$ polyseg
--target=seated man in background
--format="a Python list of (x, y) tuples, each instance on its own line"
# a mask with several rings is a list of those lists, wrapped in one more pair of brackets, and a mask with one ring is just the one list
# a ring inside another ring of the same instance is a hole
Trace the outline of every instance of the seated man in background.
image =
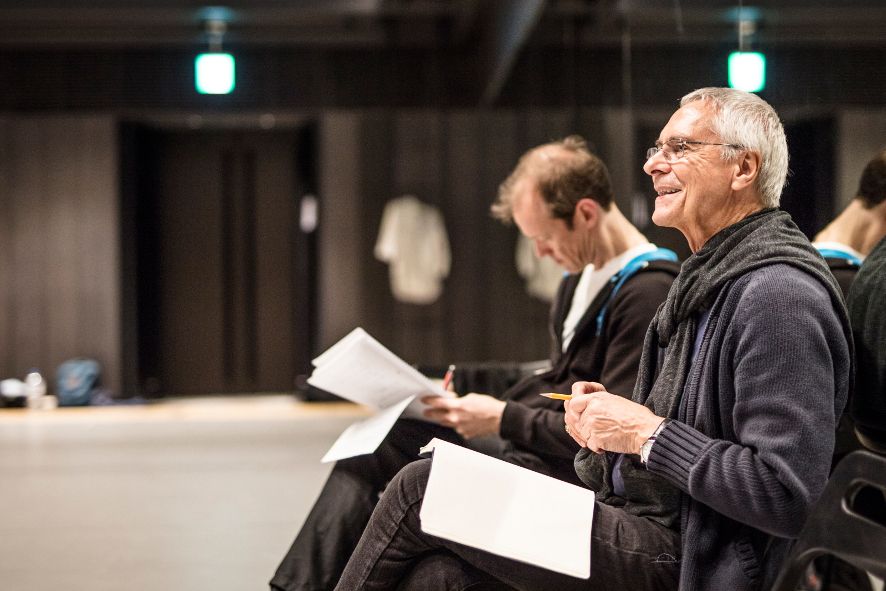
[(456, 399), (426, 398), (432, 408), (426, 414), (437, 423), (400, 419), (375, 453), (337, 462), (293, 544), (270, 583), (273, 589), (330, 589), (335, 585), (388, 481), (403, 467), (418, 459), (419, 448), (435, 437), (457, 442), (487, 454), (568, 481), (577, 482), (572, 462), (579, 446), (563, 431), (563, 405), (538, 395), (543, 392), (566, 391), (574, 381), (590, 376), (615, 384), (622, 393), (633, 389), (646, 326), (667, 294), (678, 268), (674, 253), (656, 248), (625, 218), (615, 203), (606, 166), (577, 135), (529, 150), (501, 186), (492, 213), (501, 220), (515, 221), (521, 232), (533, 241), (538, 255), (551, 257), (569, 273), (563, 280), (551, 313), (552, 335), (555, 340), (551, 369), (518, 382), (499, 399), (475, 392)]
[[(862, 173), (856, 195), (839, 215), (814, 237), (813, 244), (825, 259), (841, 287), (844, 296), (848, 297), (850, 287), (862, 263), (875, 246), (886, 234), (886, 148), (868, 162)], [(834, 457), (834, 465), (847, 454), (861, 447), (849, 412), (845, 412), (839, 426)]]
[(419, 516), (431, 461), (415, 462), (403, 469), (387, 488), (339, 582), (340, 589), (458, 589), (489, 576), (518, 589), (645, 591), (669, 590), (754, 591), (769, 589), (790, 546), (827, 481), (837, 422), (851, 388), (852, 366), (851, 333), (840, 289), (823, 260), (786, 213), (777, 208), (789, 165), (784, 130), (775, 111), (758, 96), (734, 89), (706, 88), (687, 94), (647, 155), (644, 170), (651, 176), (657, 194), (653, 222), (681, 230), (693, 251), (649, 327), (632, 400), (608, 392), (600, 383), (580, 382), (573, 385), (573, 398), (566, 404), (566, 428), (583, 448), (575, 458), (576, 473), (597, 493), (591, 537), (591, 580), (577, 579), (422, 533)]
[(848, 304), (856, 348), (857, 369), (855, 394), (851, 402), (850, 413), (855, 423), (856, 433), (865, 447), (882, 454), (886, 454), (886, 237), (886, 152), (884, 148), (866, 168), (861, 179), (858, 199), (863, 199), (871, 220), (866, 235), (874, 246), (869, 250), (849, 293)]
[(814, 237), (813, 244), (823, 256), (840, 284), (842, 291), (846, 295), (858, 269), (866, 257), (886, 233), (886, 217), (884, 217), (884, 202), (886, 198), (886, 149), (879, 152), (866, 166), (862, 173), (856, 195), (841, 213)]
[[(851, 286), (864, 261), (874, 248), (886, 235), (886, 149), (878, 152), (863, 170), (855, 197), (837, 217), (815, 236), (813, 243), (825, 259), (848, 301)], [(871, 295), (878, 292), (874, 286), (876, 273), (867, 273), (871, 285), (859, 291), (867, 292), (864, 304), (856, 302), (856, 318), (853, 323), (857, 365), (856, 393), (869, 390), (869, 372), (875, 371), (876, 363), (869, 363), (878, 353), (876, 331), (882, 329), (882, 319), (879, 329), (877, 321), (877, 304), (872, 305)], [(871, 588), (867, 575), (861, 570), (834, 557), (824, 556), (816, 560), (816, 569), (810, 571), (805, 588), (824, 591), (831, 589), (865, 591)], [(854, 403), (851, 399), (840, 420), (832, 463), (833, 468), (848, 454), (863, 447), (856, 430), (850, 409)], [(886, 431), (886, 414), (880, 413), (879, 418), (867, 421)], [(866, 408), (862, 415), (877, 417)], [(867, 503), (875, 507), (877, 501), (876, 496)], [(863, 343), (862, 338), (870, 339), (868, 343)], [(879, 302), (884, 297), (878, 297), (873, 300)], [(863, 493), (864, 498), (869, 498), (868, 493)]]

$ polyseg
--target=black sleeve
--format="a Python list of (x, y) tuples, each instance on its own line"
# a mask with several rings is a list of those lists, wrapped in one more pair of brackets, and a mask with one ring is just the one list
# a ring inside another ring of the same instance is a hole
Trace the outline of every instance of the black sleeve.
[(607, 348), (603, 367), (598, 381), (606, 387), (608, 392), (631, 398), (636, 381), (643, 344), (647, 330), (659, 306), (665, 300), (674, 276), (664, 272), (648, 272), (639, 274), (631, 280), (626, 282), (611, 303), (607, 312), (608, 317), (606, 327)]
[(886, 307), (883, 296), (886, 286), (886, 237), (865, 260), (850, 291), (848, 305), (855, 345), (857, 367), (855, 390), (850, 403), (850, 413), (855, 423), (855, 428), (862, 437), (866, 446), (875, 450), (886, 449)]
[(501, 437), (521, 445), (538, 453), (568, 459), (572, 459), (581, 447), (565, 432), (564, 411), (562, 401), (551, 401), (553, 408), (545, 408), (531, 407), (520, 402), (508, 401), (505, 407), (500, 430)]
[[(665, 299), (674, 276), (666, 272), (641, 272), (624, 284), (608, 307), (605, 333), (606, 343), (605, 357), (601, 373), (598, 379), (610, 392), (627, 397), (631, 397), (639, 366), (639, 362), (646, 331), (659, 305)], [(562, 401), (551, 401), (551, 407), (536, 407), (513, 401), (508, 401), (503, 413), (500, 433), (502, 437), (540, 453), (555, 456), (572, 458), (579, 449), (578, 445), (565, 431)], [(589, 339), (587, 347), (594, 347), (594, 339)], [(581, 379), (594, 379), (593, 375)]]

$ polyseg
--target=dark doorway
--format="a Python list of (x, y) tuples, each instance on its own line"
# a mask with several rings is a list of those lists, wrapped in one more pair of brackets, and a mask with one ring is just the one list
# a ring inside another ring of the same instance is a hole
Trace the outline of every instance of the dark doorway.
[(139, 130), (136, 153), (139, 158), (135, 213), (137, 353), (134, 357), (139, 390), (148, 396), (293, 391), (295, 377), (306, 372), (314, 349), (316, 272), (315, 239), (312, 229), (300, 227), (303, 199), (315, 196), (315, 151), (313, 126), (277, 131), (209, 130)]
[(785, 124), (785, 132), (787, 137), (790, 157), (789, 162), (790, 171), (787, 184), (782, 194), (781, 208), (790, 213), (799, 227), (810, 239), (830, 221), (834, 214), (835, 196), (835, 158), (834, 149), (836, 134), (835, 120), (828, 118), (802, 120)]

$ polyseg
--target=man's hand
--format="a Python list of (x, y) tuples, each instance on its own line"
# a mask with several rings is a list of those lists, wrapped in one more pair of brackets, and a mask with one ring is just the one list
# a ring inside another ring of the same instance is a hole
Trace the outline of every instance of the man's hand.
[(499, 433), (502, 415), (506, 402), (485, 394), (470, 393), (460, 398), (446, 398), (438, 396), (427, 396), (420, 400), (431, 408), (424, 410), (424, 416), (445, 426), (452, 428), (463, 437), (467, 439)]
[(644, 406), (617, 395), (606, 392), (603, 385), (593, 382), (576, 382), (572, 388), (573, 399), (563, 403), (566, 409), (565, 421), (571, 435), (580, 445), (598, 453), (609, 451), (623, 453), (639, 454), (641, 445), (651, 436), (663, 419)]

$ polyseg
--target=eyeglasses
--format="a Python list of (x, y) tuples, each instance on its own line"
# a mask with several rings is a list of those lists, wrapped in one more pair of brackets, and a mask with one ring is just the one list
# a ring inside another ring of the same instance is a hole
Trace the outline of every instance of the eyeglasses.
[(657, 143), (646, 151), (646, 160), (649, 160), (661, 151), (666, 161), (671, 162), (683, 158), (687, 150), (687, 146), (692, 145), (725, 146), (737, 149), (744, 149), (744, 146), (735, 144), (721, 143), (717, 143), (688, 140), (680, 138), (674, 138), (662, 143)]

